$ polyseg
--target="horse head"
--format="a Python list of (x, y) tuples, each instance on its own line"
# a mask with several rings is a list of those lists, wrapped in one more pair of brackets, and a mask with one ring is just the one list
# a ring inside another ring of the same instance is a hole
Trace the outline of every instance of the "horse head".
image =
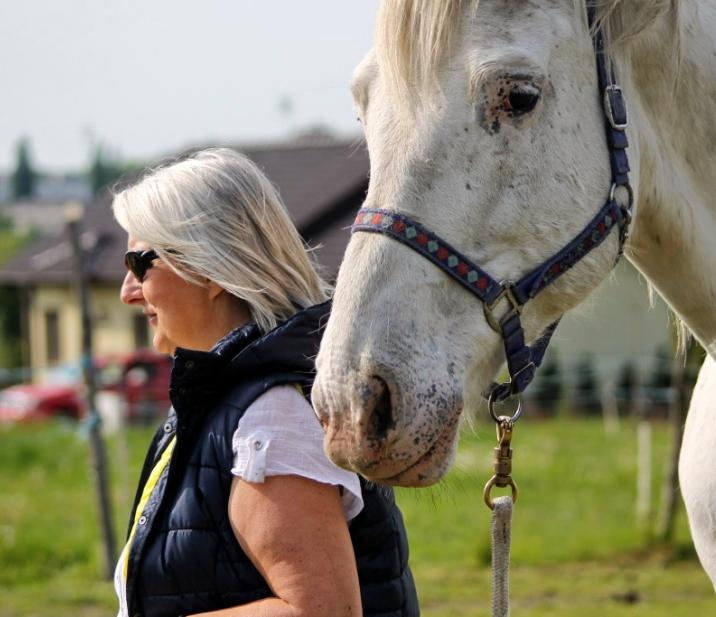
[[(397, 0), (382, 3), (374, 48), (354, 72), (353, 91), (370, 154), (372, 173), (364, 206), (406, 216), (437, 233), (498, 281), (515, 281), (559, 251), (581, 232), (607, 200), (612, 179), (593, 49), (583, 0), (534, 0), (530, 2)], [(411, 486), (434, 484), (445, 472), (453, 459), (461, 410), (474, 407), (506, 359), (502, 337), (490, 324), (478, 300), (420, 254), (380, 234), (355, 233), (349, 244), (337, 280), (333, 309), (318, 357), (313, 402), (326, 430), (325, 447), (333, 461), (380, 482)], [(534, 340), (563, 313), (583, 300), (613, 268), (620, 249), (618, 233), (614, 233), (523, 307), (521, 321), (527, 341)], [(511, 308), (505, 297), (492, 310), (498, 316)]]

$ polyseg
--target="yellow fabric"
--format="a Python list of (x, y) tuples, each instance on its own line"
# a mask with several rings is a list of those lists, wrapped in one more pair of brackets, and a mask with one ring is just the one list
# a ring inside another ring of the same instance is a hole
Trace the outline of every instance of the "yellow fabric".
[(169, 463), (176, 441), (176, 435), (165, 449), (160, 458), (153, 468), (143, 489), (142, 494), (137, 506), (131, 532), (123, 553), (124, 559), (122, 570), (124, 580), (126, 583), (128, 572), (128, 559), (131, 545), (133, 541), (139, 520), (146, 505), (163, 472)]

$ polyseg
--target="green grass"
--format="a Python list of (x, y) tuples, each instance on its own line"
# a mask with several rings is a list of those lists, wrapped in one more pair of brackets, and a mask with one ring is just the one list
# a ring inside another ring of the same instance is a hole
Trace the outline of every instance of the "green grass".
[[(0, 616), (59, 615), (107, 615), (110, 610), (116, 610), (111, 584), (103, 579), (104, 566), (93, 472), (89, 460), (89, 443), (73, 422), (2, 429), (0, 433), (0, 599)], [(109, 457), (111, 465), (115, 524), (118, 549), (122, 542), (135, 482), (152, 431), (130, 430), (125, 441), (115, 438), (110, 442)], [(130, 461), (124, 469), (118, 464), (123, 460)]]
[[(716, 614), (716, 598), (692, 551), (684, 512), (680, 511), (673, 544), (656, 546), (647, 527), (635, 522), (636, 438), (634, 425), (624, 422), (618, 435), (607, 437), (599, 421), (564, 419), (534, 422), (529, 418), (520, 422), (514, 433), (514, 477), (521, 488), (513, 519), (512, 606), (514, 616), (673, 617)], [(88, 443), (70, 424), (0, 429), (0, 617), (90, 617), (113, 614), (116, 609), (111, 584), (102, 579), (103, 564)], [(485, 422), (475, 431), (465, 431), (455, 469), (440, 486), (419, 491), (400, 490), (398, 496), (409, 529), (412, 563), (425, 617), (486, 617), (490, 614), (489, 513), (482, 500), (482, 486), (491, 473), (491, 451), (494, 445), (494, 429)], [(118, 546), (123, 538), (131, 497), (151, 430), (133, 428), (121, 439), (114, 437), (109, 444)], [(654, 426), (654, 507), (656, 511), (668, 436), (664, 426)]]
[[(641, 525), (636, 521), (636, 432), (633, 423), (623, 422), (617, 435), (606, 435), (600, 420), (535, 421), (523, 420), (516, 427), (513, 440), (513, 475), (521, 491), (513, 516), (512, 561), (512, 605), (514, 616), (602, 616), (641, 615), (673, 617), (716, 614), (716, 602), (710, 582), (700, 568), (692, 548), (684, 511), (679, 511), (674, 541), (667, 546), (658, 546), (652, 537), (653, 520)], [(494, 429), (485, 422), (476, 431), (464, 431), (455, 469), (438, 487), (421, 491), (398, 490), (399, 499), (410, 534), (411, 558), (425, 615), (434, 617), (490, 615), (490, 512), (482, 502), (482, 487), (491, 474), (491, 451), (495, 444)], [(653, 510), (656, 514), (669, 438), (666, 426), (656, 424), (653, 431)]]

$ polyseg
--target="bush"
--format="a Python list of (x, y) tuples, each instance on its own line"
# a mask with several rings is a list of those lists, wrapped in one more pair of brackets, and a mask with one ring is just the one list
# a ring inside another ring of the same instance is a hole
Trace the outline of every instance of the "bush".
[(672, 387), (674, 359), (666, 348), (661, 347), (656, 350), (653, 365), (645, 384), (645, 394), (647, 405), (647, 412), (649, 416), (658, 417), (666, 417), (674, 395), (675, 393)]
[(599, 385), (594, 368), (594, 361), (591, 355), (584, 355), (575, 366), (575, 386), (573, 396), (573, 407), (575, 412), (586, 414), (598, 414), (601, 410), (601, 401)]
[(638, 376), (636, 367), (633, 360), (627, 359), (622, 365), (618, 373), (615, 388), (615, 396), (620, 414), (625, 415), (633, 413), (635, 404), (636, 391), (638, 386)]
[(559, 363), (555, 353), (549, 353), (544, 362), (537, 372), (536, 382), (532, 387), (530, 391), (530, 398), (539, 414), (545, 416), (550, 416), (554, 415), (562, 397), (563, 389), (562, 377)]

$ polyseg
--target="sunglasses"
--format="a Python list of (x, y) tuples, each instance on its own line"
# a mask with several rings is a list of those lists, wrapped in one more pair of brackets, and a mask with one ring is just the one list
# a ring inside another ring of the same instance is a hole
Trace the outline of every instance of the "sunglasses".
[(160, 257), (154, 250), (150, 249), (149, 250), (139, 251), (129, 251), (125, 253), (124, 262), (126, 267), (135, 277), (140, 283), (143, 282), (146, 273), (152, 266), (152, 262)]

